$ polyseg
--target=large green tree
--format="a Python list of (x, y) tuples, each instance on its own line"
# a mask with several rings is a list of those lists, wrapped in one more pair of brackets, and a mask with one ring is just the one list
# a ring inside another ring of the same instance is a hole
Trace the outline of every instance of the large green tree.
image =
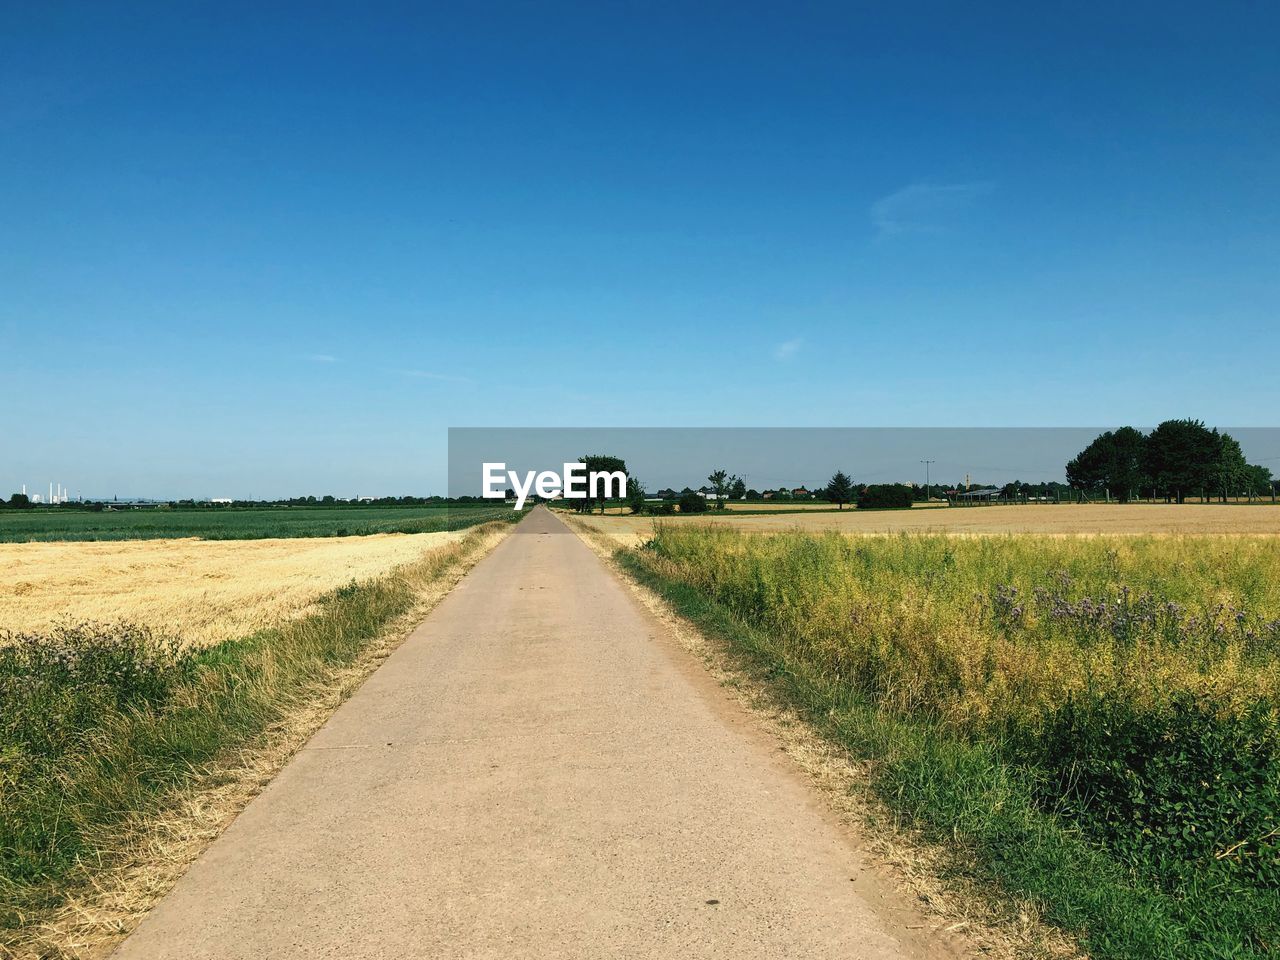
[(1229, 496), (1236, 496), (1244, 493), (1248, 485), (1249, 469), (1239, 442), (1228, 434), (1222, 433), (1219, 438), (1218, 460), (1212, 475), (1214, 483), (1214, 491), (1225, 504)]
[(1067, 480), (1073, 488), (1087, 492), (1100, 494), (1108, 491), (1122, 502), (1128, 502), (1134, 492), (1146, 484), (1143, 466), (1145, 437), (1136, 428), (1126, 426), (1114, 431), (1107, 431), (1098, 437), (1066, 465)]
[[(585, 455), (580, 459), (586, 466), (586, 473), (589, 478), (592, 473), (601, 472), (610, 473), (619, 471), (625, 474), (627, 470), (625, 460), (613, 455)], [(605, 486), (602, 482), (598, 487), (596, 497), (590, 496), (590, 488), (588, 484), (588, 496), (576, 501), (574, 505), (577, 512), (584, 513), (589, 512), (597, 505), (603, 514), (605, 503)]]
[(1221, 468), (1221, 437), (1216, 430), (1209, 430), (1202, 421), (1189, 419), (1163, 421), (1148, 435), (1144, 448), (1144, 466), (1156, 493), (1179, 503), (1184, 503), (1187, 496), (1201, 495), (1217, 489)]

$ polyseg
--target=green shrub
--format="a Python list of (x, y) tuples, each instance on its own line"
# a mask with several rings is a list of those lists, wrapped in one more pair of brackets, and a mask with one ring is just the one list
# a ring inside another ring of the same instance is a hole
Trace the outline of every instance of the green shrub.
[(1280, 739), (1271, 705), (1257, 701), (1239, 715), (1224, 714), (1188, 692), (1176, 692), (1168, 700), (1138, 709), (1129, 698), (1091, 694), (1071, 698), (1051, 716), (1031, 753), (1039, 767), (1049, 773), (1040, 790), (1042, 802), (1063, 810), (1126, 861), (1168, 889), (1208, 879), (1280, 889)]
[(858, 495), (857, 508), (864, 509), (909, 508), (913, 505), (914, 496), (911, 488), (901, 484), (879, 484), (866, 486)]
[(690, 492), (682, 494), (678, 502), (680, 513), (703, 513), (708, 511), (708, 503), (705, 497), (696, 492)]

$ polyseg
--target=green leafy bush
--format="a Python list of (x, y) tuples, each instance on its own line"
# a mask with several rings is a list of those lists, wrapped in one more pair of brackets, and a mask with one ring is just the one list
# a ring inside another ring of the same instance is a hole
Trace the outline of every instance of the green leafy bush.
[(681, 495), (678, 502), (680, 513), (703, 513), (708, 511), (708, 504), (706, 498), (697, 492), (689, 492)]
[(914, 496), (911, 488), (901, 484), (879, 484), (866, 486), (859, 494), (857, 502), (857, 508), (866, 509), (909, 508), (913, 505)]
[(1034, 750), (1038, 766), (1050, 773), (1040, 789), (1045, 804), (1059, 807), (1120, 856), (1170, 890), (1211, 877), (1232, 883), (1280, 887), (1280, 738), (1270, 703), (1255, 702), (1239, 715), (1224, 714), (1191, 693), (1177, 692), (1167, 700), (1139, 709), (1130, 698), (1088, 695), (1071, 698), (1049, 718)]

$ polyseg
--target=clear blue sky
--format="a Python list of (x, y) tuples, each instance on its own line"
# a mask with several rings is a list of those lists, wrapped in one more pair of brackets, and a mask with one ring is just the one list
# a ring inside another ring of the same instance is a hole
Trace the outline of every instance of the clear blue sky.
[(1107, 425), (1195, 415), (1217, 425), (1275, 424), (1280, 286), (1280, 14), (1274, 4), (428, 4), (223, 4), (8, 4), (0, 47), (0, 366), (8, 407), (0, 434), (0, 487), (63, 481), (87, 494), (211, 495), (423, 492), (443, 487), (448, 425)]

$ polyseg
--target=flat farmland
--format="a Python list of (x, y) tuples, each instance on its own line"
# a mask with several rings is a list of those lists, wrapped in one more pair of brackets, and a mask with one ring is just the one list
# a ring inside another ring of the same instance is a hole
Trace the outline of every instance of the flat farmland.
[[(768, 512), (833, 512), (839, 509), (827, 501), (797, 501), (773, 500), (762, 502), (741, 502), (729, 501), (725, 508), (730, 511), (755, 513)], [(939, 502), (924, 503), (916, 502), (912, 508), (920, 510), (938, 508), (945, 508), (947, 504)]]
[(744, 532), (771, 533), (791, 531), (844, 533), (858, 535), (908, 532), (968, 535), (1034, 534), (1082, 535), (1213, 534), (1280, 535), (1280, 505), (1264, 504), (1063, 504), (864, 511), (854, 509), (732, 516), (732, 511), (682, 517), (590, 516), (577, 519), (590, 529), (629, 547), (651, 538), (656, 524), (728, 526)]
[(167, 539), (189, 537), (213, 540), (242, 540), (272, 538), (363, 536), (392, 533), (429, 533), (458, 530), (484, 522), (510, 519), (512, 512), (507, 505), (462, 505), (337, 507), (182, 508), (110, 509), (98, 512), (64, 508), (0, 511), (0, 542)]
[(378, 534), (363, 537), (264, 539), (245, 541), (177, 539), (94, 542), (36, 542), (0, 544), (0, 628), (18, 633), (43, 633), (58, 623), (88, 621), (107, 623), (131, 622), (200, 647), (245, 635), (312, 611), (320, 595), (349, 583), (375, 579), (404, 564), (417, 561), (464, 536), (460, 531), (408, 535)]

